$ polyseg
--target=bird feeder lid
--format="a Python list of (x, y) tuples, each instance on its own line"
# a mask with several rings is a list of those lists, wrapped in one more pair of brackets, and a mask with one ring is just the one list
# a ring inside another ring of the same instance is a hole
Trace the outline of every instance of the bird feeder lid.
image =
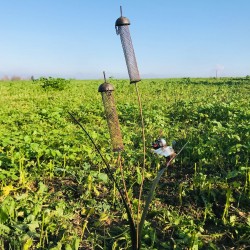
[(106, 82), (102, 84), (101, 84), (98, 89), (98, 92), (101, 92), (114, 91), (114, 88), (112, 84)]
[(130, 25), (130, 20), (127, 18), (122, 16), (120, 17), (116, 20), (115, 26), (121, 26)]

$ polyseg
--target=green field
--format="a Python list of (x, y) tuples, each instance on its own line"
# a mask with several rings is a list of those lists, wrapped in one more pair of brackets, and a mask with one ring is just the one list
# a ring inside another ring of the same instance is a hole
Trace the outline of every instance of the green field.
[[(97, 90), (102, 80), (82, 81), (72, 80), (65, 89), (42, 88), (38, 82), (26, 81), (0, 81), (0, 245), (0, 249), (131, 249), (131, 242), (127, 215), (116, 188), (107, 176), (103, 162), (86, 134), (69, 116), (68, 111), (73, 113), (91, 136), (105, 158), (110, 164), (112, 171), (121, 188), (123, 173), (136, 220), (139, 188), (142, 179), (143, 145), (140, 114), (135, 87), (126, 80), (109, 79), (115, 87), (114, 93), (125, 149), (121, 154), (122, 174), (118, 162), (118, 153), (113, 154), (101, 96)], [(250, 168), (249, 164), (250, 132), (250, 78), (246, 78), (200, 79), (158, 79), (144, 80), (138, 83), (142, 104), (145, 125), (146, 153), (145, 177), (142, 204), (144, 203), (152, 182), (165, 163), (164, 159), (151, 153), (151, 142), (161, 134), (170, 143), (176, 140), (176, 152), (187, 142), (189, 143), (163, 175), (155, 191), (155, 195), (148, 212), (142, 234), (142, 249), (250, 249)]]

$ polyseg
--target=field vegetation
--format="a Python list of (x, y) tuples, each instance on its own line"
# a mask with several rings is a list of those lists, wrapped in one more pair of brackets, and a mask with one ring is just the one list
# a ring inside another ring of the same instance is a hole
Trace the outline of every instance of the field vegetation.
[[(88, 137), (67, 113), (71, 112), (85, 128), (110, 166), (113, 174), (118, 183), (122, 188), (123, 176), (128, 189), (128, 193), (135, 219), (140, 185), (142, 180), (143, 148), (140, 114), (134, 85), (125, 80), (109, 79), (115, 88), (114, 93), (125, 149), (120, 156), (112, 151), (108, 129), (101, 97), (97, 90), (102, 80), (81, 81), (60, 79), (59, 83), (51, 78), (42, 78), (37, 81), (0, 81), (0, 242), (0, 249), (68, 249), (131, 249), (130, 231), (127, 214), (116, 187), (104, 170), (105, 166)], [(161, 135), (170, 143), (174, 140), (177, 153), (187, 141), (189, 143), (162, 176), (157, 186), (147, 214), (141, 237), (141, 249), (250, 249), (250, 168), (249, 164), (250, 132), (250, 78), (198, 79), (147, 79), (138, 83), (141, 96), (145, 127), (146, 151), (145, 174), (142, 199), (143, 206), (153, 181), (166, 162), (151, 152), (151, 142)], [(121, 156), (122, 168), (118, 165)]]

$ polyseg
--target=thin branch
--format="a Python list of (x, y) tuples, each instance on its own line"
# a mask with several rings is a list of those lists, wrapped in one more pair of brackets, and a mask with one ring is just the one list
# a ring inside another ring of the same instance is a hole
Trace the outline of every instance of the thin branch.
[(121, 161), (121, 154), (119, 151), (118, 160), (118, 164), (120, 168), (121, 175), (123, 184), (124, 192), (126, 196), (127, 201), (130, 208), (131, 214), (131, 215), (134, 221), (134, 215), (132, 206), (131, 201), (128, 194), (127, 187), (125, 180), (123, 169)]
[(141, 100), (139, 90), (137, 85), (135, 82), (135, 85), (138, 101), (140, 111), (141, 123), (142, 132), (143, 146), (143, 160), (142, 175), (142, 179), (139, 192), (138, 204), (137, 217), (137, 246), (138, 250), (140, 248), (139, 243), (139, 226), (140, 220), (141, 204), (141, 200), (143, 189), (144, 179), (145, 175), (145, 171), (146, 153), (146, 146), (145, 133), (145, 129), (143, 115)]
[(134, 222), (132, 217), (131, 212), (128, 206), (125, 198), (116, 180), (115, 179), (113, 174), (109, 165), (101, 153), (99, 149), (92, 138), (86, 130), (81, 124), (73, 115), (72, 113), (68, 112), (71, 117), (81, 128), (83, 130), (94, 146), (96, 150), (100, 156), (106, 167), (104, 170), (109, 177), (114, 183), (120, 195), (124, 205), (126, 212), (127, 213), (130, 227), (131, 238), (132, 244), (132, 249), (135, 250), (137, 249), (137, 235)]
[(173, 160), (179, 155), (189, 142), (190, 141), (187, 141), (178, 153), (172, 158), (168, 161), (167, 166), (168, 167)]

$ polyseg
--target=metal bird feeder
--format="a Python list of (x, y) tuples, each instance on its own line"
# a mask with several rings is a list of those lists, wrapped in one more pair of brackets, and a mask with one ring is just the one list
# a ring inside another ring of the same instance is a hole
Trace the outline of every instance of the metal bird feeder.
[(115, 24), (116, 30), (117, 35), (120, 35), (120, 37), (126, 62), (127, 67), (130, 80), (130, 83), (135, 83), (141, 81), (140, 77), (136, 59), (132, 42), (129, 29), (130, 22), (128, 18), (122, 16), (122, 8), (120, 7), (121, 16), (117, 19)]
[(98, 89), (98, 92), (100, 92), (102, 96), (103, 103), (107, 121), (111, 140), (112, 147), (114, 152), (118, 152), (123, 150), (124, 149), (120, 127), (117, 113), (113, 94), (114, 88), (112, 84), (106, 82), (105, 71), (104, 74), (104, 78), (105, 82), (100, 85)]

